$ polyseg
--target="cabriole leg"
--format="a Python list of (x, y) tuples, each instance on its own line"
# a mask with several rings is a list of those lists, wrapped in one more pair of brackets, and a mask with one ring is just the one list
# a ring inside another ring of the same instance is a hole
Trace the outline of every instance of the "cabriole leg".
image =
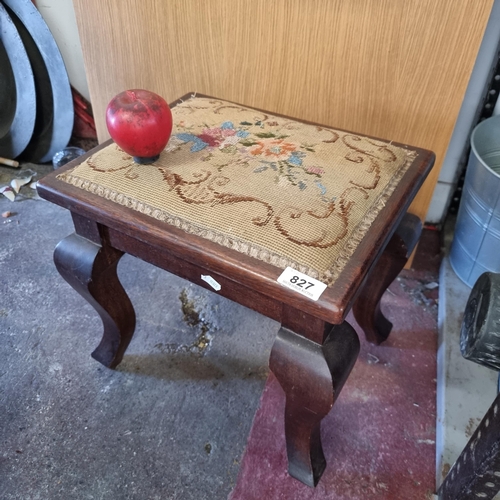
[(353, 306), (352, 310), (357, 322), (364, 332), (367, 340), (374, 344), (380, 344), (388, 338), (393, 325), (382, 313), (380, 307), (380, 301), (385, 291), (403, 269), (417, 243), (421, 233), (422, 227), (421, 221), (416, 215), (406, 214), (380, 257), (371, 271), (367, 281)]
[(123, 253), (109, 246), (97, 244), (77, 234), (72, 234), (60, 242), (57, 246), (54, 253), (54, 260), (56, 267), (63, 278), (81, 295), (93, 306), (100, 316), (104, 327), (103, 335), (100, 343), (91, 356), (107, 367), (114, 368), (120, 363), (133, 335), (135, 327), (135, 313), (129, 298), (118, 279), (117, 272), (117, 265)]
[(347, 322), (340, 324), (333, 326), (322, 345), (306, 338), (285, 327), (281, 328), (272, 349), (270, 360), (270, 368), (278, 380), (286, 395), (285, 420), (285, 429), (289, 474), (309, 486), (315, 487), (326, 466), (320, 438), (320, 422), (330, 411), (357, 358), (359, 351), (359, 340), (354, 330)]

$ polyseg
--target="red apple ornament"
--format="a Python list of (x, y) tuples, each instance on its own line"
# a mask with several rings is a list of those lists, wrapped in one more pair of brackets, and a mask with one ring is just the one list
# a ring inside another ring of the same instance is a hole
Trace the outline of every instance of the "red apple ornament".
[(106, 122), (108, 130), (115, 143), (127, 153), (134, 157), (135, 162), (143, 164), (151, 163), (158, 159), (161, 152), (167, 144), (171, 134), (173, 122), (171, 110), (165, 100), (160, 96), (150, 91), (139, 89), (135, 89), (122, 92), (114, 97), (107, 106), (106, 115)]

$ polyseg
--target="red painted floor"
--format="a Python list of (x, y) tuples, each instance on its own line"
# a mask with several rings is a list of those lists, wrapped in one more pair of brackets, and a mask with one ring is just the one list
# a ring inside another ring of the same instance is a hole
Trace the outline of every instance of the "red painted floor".
[[(383, 346), (374, 346), (362, 340), (360, 356), (333, 409), (322, 423), (323, 446), (327, 462), (327, 469), (315, 490), (287, 476), (283, 422), (284, 394), (272, 374), (267, 381), (248, 441), (236, 486), (229, 500), (271, 499), (284, 499), (409, 500), (430, 498), (435, 484), (436, 362), (437, 336), (437, 289), (431, 290), (433, 280), (437, 281), (437, 267), (430, 268), (433, 260), (422, 259), (428, 270), (404, 271), (383, 298), (383, 310), (394, 324), (393, 332)], [(351, 315), (348, 320), (360, 332)]]

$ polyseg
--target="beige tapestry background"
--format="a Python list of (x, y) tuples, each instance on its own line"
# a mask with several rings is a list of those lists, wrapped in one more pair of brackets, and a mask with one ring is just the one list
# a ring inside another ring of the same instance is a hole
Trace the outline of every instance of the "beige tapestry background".
[(130, 208), (281, 268), (289, 265), (328, 284), (332, 284), (380, 211), (415, 157), (415, 152), (361, 136), (278, 117), (215, 99), (194, 97), (173, 108), (174, 128), (168, 145), (154, 164), (140, 165), (114, 144), (94, 154), (83, 163), (58, 177), (66, 182)]

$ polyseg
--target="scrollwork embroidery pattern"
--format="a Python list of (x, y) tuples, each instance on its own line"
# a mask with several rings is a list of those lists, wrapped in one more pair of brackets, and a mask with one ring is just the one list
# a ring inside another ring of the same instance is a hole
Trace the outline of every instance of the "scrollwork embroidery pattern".
[(292, 266), (332, 285), (413, 160), (415, 153), (384, 142), (358, 135), (303, 123), (217, 100), (195, 97), (176, 106), (173, 110), (175, 127), (172, 137), (157, 163), (146, 166), (138, 165), (114, 144), (90, 157), (85, 163), (60, 176), (62, 180), (216, 242), (281, 267)]

